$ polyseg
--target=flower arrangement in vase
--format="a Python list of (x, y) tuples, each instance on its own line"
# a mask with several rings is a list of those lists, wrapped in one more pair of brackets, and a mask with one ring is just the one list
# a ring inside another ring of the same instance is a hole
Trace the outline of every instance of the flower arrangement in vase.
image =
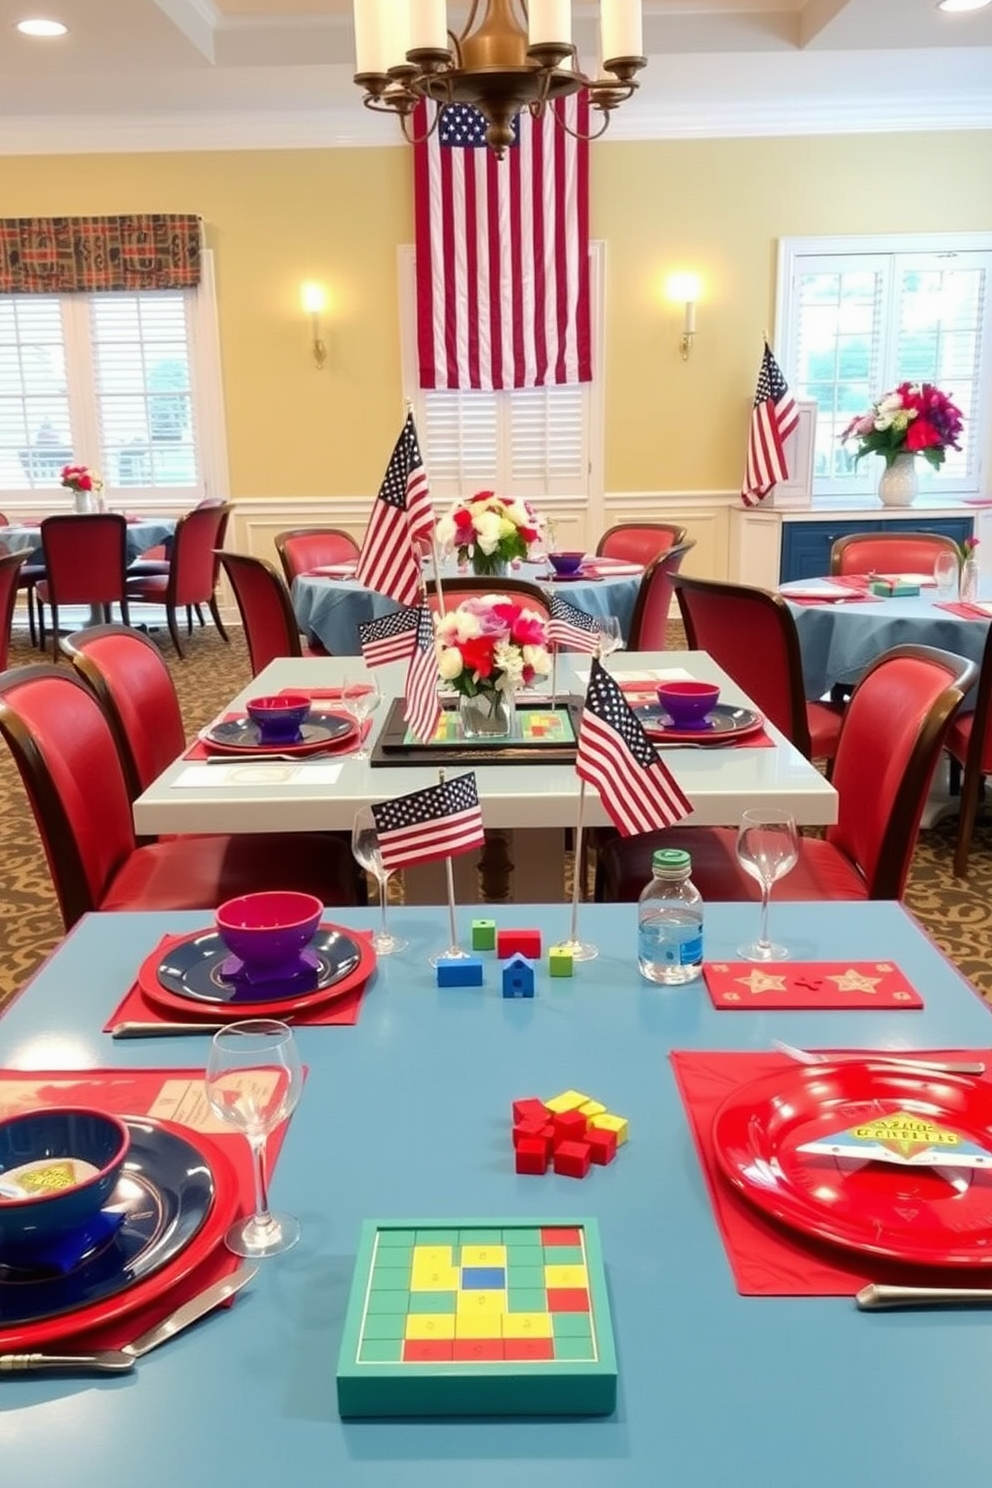
[(538, 612), (493, 594), (470, 598), (435, 622), (439, 674), (459, 695), (459, 710), (466, 737), (507, 735), (511, 732), (515, 691), (550, 673), (551, 666), (544, 619)]
[(879, 483), (879, 495), (885, 505), (908, 505), (919, 490), (913, 457), (920, 455), (936, 470), (945, 462), (947, 448), (960, 449), (959, 437), (963, 426), (963, 416), (949, 396), (930, 383), (920, 385), (904, 382), (850, 422), (841, 435), (841, 443), (856, 439), (855, 465), (865, 454), (881, 454), (886, 464)]
[(94, 497), (96, 501), (96, 510), (100, 507), (100, 494), (103, 489), (103, 481), (97, 472), (84, 465), (68, 465), (62, 468), (60, 485), (74, 492), (76, 513), (86, 513), (94, 510)]
[(966, 603), (973, 603), (978, 597), (979, 567), (975, 552), (980, 540), (973, 536), (968, 536), (958, 545), (959, 565), (959, 599)]
[(528, 558), (531, 546), (541, 537), (541, 523), (529, 503), (521, 499), (502, 498), (490, 491), (483, 491), (464, 501), (456, 502), (449, 513), (438, 520), (436, 534), (439, 545), (446, 550), (456, 550), (459, 564), (469, 564), (478, 575), (504, 574), (510, 562)]

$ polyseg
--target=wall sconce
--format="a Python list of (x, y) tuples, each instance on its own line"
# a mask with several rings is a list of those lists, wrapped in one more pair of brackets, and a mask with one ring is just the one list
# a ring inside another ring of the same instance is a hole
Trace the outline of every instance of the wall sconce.
[(321, 335), (320, 315), (326, 309), (327, 301), (326, 290), (318, 283), (305, 283), (301, 289), (301, 299), (304, 311), (310, 315), (312, 331), (312, 351), (317, 370), (323, 370), (327, 359), (327, 347)]
[(682, 303), (684, 307), (683, 329), (680, 337), (679, 346), (681, 358), (685, 361), (689, 359), (696, 331), (696, 305), (700, 291), (700, 281), (698, 275), (691, 273), (677, 273), (670, 277), (666, 285), (666, 296), (672, 303)]

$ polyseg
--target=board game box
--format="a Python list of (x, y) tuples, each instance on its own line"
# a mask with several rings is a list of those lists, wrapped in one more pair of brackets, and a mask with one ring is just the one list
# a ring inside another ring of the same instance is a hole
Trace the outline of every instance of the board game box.
[(442, 708), (434, 737), (423, 743), (412, 736), (403, 718), (404, 698), (394, 699), (373, 750), (370, 763), (378, 766), (416, 763), (453, 764), (573, 763), (575, 759), (583, 700), (577, 697), (566, 697), (555, 701), (518, 703), (514, 713), (512, 734), (504, 738), (481, 739), (465, 737), (456, 703)]
[(587, 1219), (368, 1220), (362, 1229), (337, 1368), (338, 1405), (342, 1417), (501, 1415), (603, 1415), (615, 1409), (617, 1368), (597, 1222)]

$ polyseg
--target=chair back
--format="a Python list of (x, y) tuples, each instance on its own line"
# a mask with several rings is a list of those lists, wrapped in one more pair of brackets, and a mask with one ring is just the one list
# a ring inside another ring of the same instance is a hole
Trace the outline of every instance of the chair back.
[(19, 585), (20, 570), (27, 556), (24, 552), (0, 556), (0, 672), (6, 669), (13, 613)]
[(290, 587), (296, 577), (315, 568), (357, 560), (360, 550), (359, 545), (347, 531), (336, 528), (306, 528), (283, 531), (274, 540), (287, 583)]
[(645, 522), (629, 522), (613, 525), (600, 537), (595, 554), (637, 563), (646, 566), (659, 556), (674, 547), (683, 543), (686, 537), (686, 528), (676, 524)]
[[(446, 610), (454, 609), (467, 597), (493, 596), (535, 610), (543, 621), (550, 617), (550, 601), (539, 585), (530, 581), (512, 578), (473, 576), (460, 576), (442, 580), (442, 591)], [(430, 579), (426, 585), (426, 603), (433, 612), (439, 612), (440, 606), (438, 598), (436, 580)]]
[(280, 658), (302, 656), (302, 649), (298, 627), (289, 593), (281, 577), (274, 567), (265, 560), (224, 551), (219, 557), (230, 581), (242, 619), (253, 675), (257, 675), (270, 661)]
[(733, 679), (771, 723), (809, 759), (812, 749), (804, 691), (800, 647), (794, 620), (783, 599), (767, 591), (740, 585), (691, 578), (678, 574), (671, 576), (686, 630), (688, 647), (707, 652)]
[(60, 642), (79, 676), (87, 683), (100, 702), (114, 732), (131, 800), (143, 792), (185, 749), (186, 741), (180, 706), (169, 668), (155, 643), (143, 633), (121, 625), (99, 625), (77, 632)]
[(12, 669), (0, 678), (0, 731), (9, 747), (25, 787), (40, 834), (66, 929), (85, 913), (97, 909), (112, 878), (136, 847), (129, 798), (112, 728), (96, 697), (76, 675), (49, 664)]
[(844, 715), (831, 778), (839, 797), (838, 822), (826, 829), (826, 838), (858, 868), (873, 899), (902, 899), (928, 790), (946, 735), (958, 707), (979, 673), (975, 662), (934, 648), (906, 646), (893, 649), (876, 660), (856, 687)]
[(673, 593), (673, 577), (679, 570), (683, 558), (695, 545), (695, 540), (690, 539), (668, 550), (650, 563), (641, 578), (634, 609), (627, 645), (631, 651), (660, 651), (667, 648), (667, 628)]
[(168, 575), (167, 602), (177, 607), (207, 603), (213, 598), (217, 571), (217, 550), (222, 548), (231, 508), (222, 502), (207, 506), (201, 505), (184, 514), (176, 524)]
[(109, 603), (122, 600), (126, 593), (126, 551), (127, 525), (125, 516), (116, 512), (98, 514), (53, 516), (42, 521), (40, 530), (47, 582), (51, 599), (56, 605)]
[(830, 574), (905, 573), (932, 575), (937, 555), (948, 550), (957, 555), (959, 545), (951, 538), (941, 534), (926, 532), (869, 532), (840, 537), (832, 545), (830, 557)]

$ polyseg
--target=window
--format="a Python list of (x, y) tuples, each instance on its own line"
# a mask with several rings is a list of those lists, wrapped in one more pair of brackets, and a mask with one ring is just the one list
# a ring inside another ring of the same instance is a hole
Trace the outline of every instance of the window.
[[(400, 270), (404, 384), (413, 406), (419, 440), (433, 496), (440, 505), (483, 488), (542, 502), (544, 511), (597, 504), (602, 488), (602, 376), (596, 374), (592, 383), (498, 392), (471, 390), (424, 390), (417, 387), (414, 268), (414, 251), (409, 247), (400, 249)], [(592, 244), (590, 252), (594, 374), (599, 372), (602, 244)]]
[(138, 503), (145, 494), (159, 503), (190, 507), (205, 496), (225, 491), (219, 367), (211, 256), (207, 252), (198, 289), (54, 295), (0, 295), (0, 493), (28, 504), (49, 505), (63, 466), (75, 460), (97, 467), (105, 481), (105, 498)]
[(813, 489), (820, 495), (850, 495), (871, 492), (877, 483), (878, 461), (867, 457), (854, 466), (855, 445), (842, 445), (839, 437), (852, 418), (904, 380), (934, 383), (953, 397), (965, 417), (961, 452), (951, 451), (938, 473), (923, 460), (916, 462), (922, 491), (962, 495), (981, 493), (989, 466), (992, 437), (992, 236), (952, 235), (946, 237), (784, 240), (779, 251), (778, 322), (782, 368), (795, 396), (817, 402)]

